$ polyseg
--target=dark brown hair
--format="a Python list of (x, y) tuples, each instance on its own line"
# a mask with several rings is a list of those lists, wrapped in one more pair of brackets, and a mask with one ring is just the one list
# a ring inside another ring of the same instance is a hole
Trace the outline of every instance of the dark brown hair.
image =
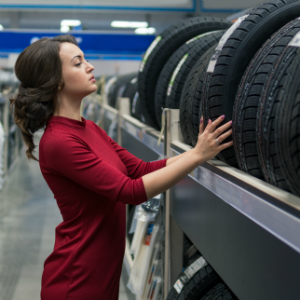
[(57, 104), (56, 101), (58, 94), (58, 87), (63, 88), (62, 71), (62, 65), (59, 53), (61, 43), (67, 42), (78, 45), (74, 37), (70, 35), (61, 35), (53, 38), (43, 38), (35, 42), (26, 48), (19, 56), (15, 65), (15, 73), (20, 82), (17, 94), (10, 98), (11, 107), (13, 112), (14, 121), (21, 130), (22, 137), (28, 148), (26, 152), (28, 159), (38, 160), (32, 153), (36, 147), (33, 141), (33, 133), (40, 129), (42, 129), (46, 126), (49, 119), (53, 115)]

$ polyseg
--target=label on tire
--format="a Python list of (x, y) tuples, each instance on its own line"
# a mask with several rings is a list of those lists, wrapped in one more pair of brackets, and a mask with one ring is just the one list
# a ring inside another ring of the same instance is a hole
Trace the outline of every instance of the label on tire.
[(143, 72), (146, 62), (152, 52), (160, 41), (161, 40), (161, 36), (157, 36), (156, 38), (149, 47), (146, 52), (142, 60), (139, 71), (142, 72)]
[(184, 63), (189, 55), (190, 54), (186, 54), (181, 60), (178, 64), (172, 75), (169, 85), (167, 93), (167, 96), (170, 96), (172, 89), (173, 84), (177, 75), (181, 68)]
[(214, 53), (211, 58), (208, 67), (207, 72), (212, 73), (214, 72), (215, 66), (218, 58), (225, 44), (229, 38), (232, 34), (240, 25), (249, 15), (250, 14), (248, 14), (239, 18), (226, 32), (222, 37), (216, 48)]
[(212, 32), (208, 32), (197, 36), (193, 38), (186, 42), (186, 44), (189, 44), (200, 38), (207, 36), (214, 33), (218, 33), (220, 31), (210, 31)]
[(300, 30), (294, 37), (291, 41), (288, 46), (300, 47)]
[(184, 286), (199, 270), (207, 265), (207, 263), (203, 257), (201, 257), (198, 259), (193, 263), (185, 270), (183, 275), (177, 280), (173, 287), (178, 292), (176, 293), (180, 294)]
[(178, 279), (175, 284), (174, 287), (174, 289), (178, 292), (176, 293), (180, 294), (182, 289), (184, 286), (180, 280), (181, 279)]

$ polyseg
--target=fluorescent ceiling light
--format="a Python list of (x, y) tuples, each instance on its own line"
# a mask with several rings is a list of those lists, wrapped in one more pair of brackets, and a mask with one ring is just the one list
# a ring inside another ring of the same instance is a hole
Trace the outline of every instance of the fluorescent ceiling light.
[(81, 21), (79, 20), (62, 20), (61, 23), (61, 27), (66, 26), (77, 26), (81, 25)]
[(3, 30), (4, 28), (0, 23), (0, 30)]
[(147, 27), (148, 25), (148, 23), (146, 22), (142, 22), (120, 21), (114, 21), (111, 23), (111, 27), (124, 28), (136, 28)]
[(68, 26), (61, 26), (60, 31), (62, 32), (66, 32), (70, 31), (70, 27)]
[(156, 30), (155, 28), (151, 27), (147, 28), (137, 28), (135, 31), (135, 33), (140, 34), (154, 34)]

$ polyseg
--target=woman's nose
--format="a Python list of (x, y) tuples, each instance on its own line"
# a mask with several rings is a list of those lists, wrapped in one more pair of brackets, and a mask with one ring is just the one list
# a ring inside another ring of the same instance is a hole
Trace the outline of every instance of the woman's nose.
[(88, 68), (89, 72), (93, 71), (94, 70), (94, 66), (89, 63), (88, 64)]

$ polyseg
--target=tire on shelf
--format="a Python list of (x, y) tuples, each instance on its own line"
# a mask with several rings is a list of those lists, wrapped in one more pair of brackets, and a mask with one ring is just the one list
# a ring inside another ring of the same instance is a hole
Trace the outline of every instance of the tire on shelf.
[(132, 103), (135, 95), (137, 91), (137, 74), (136, 72), (136, 76), (129, 81), (125, 84), (125, 87), (121, 96), (122, 97), (129, 98), (130, 102), (130, 112), (132, 108)]
[(183, 88), (181, 97), (180, 102), (180, 122), (181, 130), (184, 140), (184, 142), (190, 145), (195, 146), (198, 139), (200, 119), (202, 115), (202, 94), (203, 82), (206, 72), (209, 61), (215, 49), (215, 45), (205, 52), (197, 62), (190, 72), (186, 80)]
[[(286, 24), (300, 15), (300, 1), (290, 0), (274, 0), (260, 4), (246, 15), (240, 18), (225, 34), (221, 40), (209, 64), (208, 70), (205, 81), (203, 101), (204, 105), (205, 126), (209, 118), (214, 120), (224, 113), (225, 117), (224, 124), (232, 119), (232, 110), (236, 93), (237, 92), (239, 83), (246, 69), (252, 58), (262, 45), (277, 31)], [(231, 165), (238, 167), (233, 146), (222, 151), (218, 156), (223, 161)], [(231, 140), (231, 137), (226, 140)]]
[(218, 284), (208, 291), (206, 295), (205, 295), (199, 300), (237, 300), (237, 299), (228, 288), (224, 283), (218, 283)]
[(279, 164), (291, 192), (300, 197), (300, 96), (299, 81), (294, 78), (300, 78), (300, 48), (298, 48), (296, 55), (286, 72), (287, 79), (286, 80), (279, 95), (279, 103), (282, 103), (281, 107), (278, 106), (275, 113), (276, 117), (275, 132), (275, 146), (278, 156)]
[[(268, 182), (278, 187), (287, 191), (291, 191), (290, 190), (283, 172), (279, 165), (279, 157), (276, 150), (275, 143), (275, 128), (277, 120), (277, 116), (276, 115), (277, 111), (284, 108), (287, 102), (282, 102), (282, 100), (287, 98), (279, 97), (283, 90), (282, 88), (287, 80), (296, 80), (293, 78), (289, 78), (290, 74), (288, 70), (292, 67), (295, 58), (298, 54), (299, 46), (291, 46), (295, 41), (298, 42), (299, 37), (298, 30), (296, 30), (295, 36), (280, 56), (275, 67), (270, 74), (267, 84), (265, 84), (263, 91), (258, 104), (259, 109), (257, 114), (256, 123), (256, 137), (259, 159), (265, 179)], [(285, 126), (285, 123), (280, 125)]]
[[(209, 48), (218, 43), (225, 31), (214, 31), (206, 33), (197, 36), (188, 41), (175, 51), (164, 66), (159, 76), (156, 87), (154, 100), (155, 104), (155, 110), (157, 123), (159, 124), (159, 128), (161, 128), (161, 120), (163, 108), (179, 108), (179, 104), (182, 87), (190, 71), (197, 61)], [(176, 104), (172, 103), (176, 101)]]
[(131, 109), (131, 116), (143, 122), (145, 122), (145, 120), (141, 113), (140, 105), (141, 107), (140, 101), (139, 94), (140, 93), (136, 92), (133, 98)]
[(220, 31), (214, 34), (214, 38), (211, 42), (207, 43), (206, 47), (201, 52), (197, 49), (200, 46), (195, 45), (190, 54), (183, 63), (181, 61), (172, 75), (172, 78), (168, 90), (166, 101), (166, 108), (178, 109), (180, 105), (180, 100), (183, 86), (188, 75), (192, 68), (200, 57), (208, 50), (212, 47), (216, 47), (217, 44), (225, 32), (226, 31)]
[(208, 292), (212, 288), (222, 281), (221, 279), (205, 260), (203, 257), (200, 257), (184, 270), (179, 276), (174, 285), (168, 293), (167, 300), (181, 300), (185, 299), (194, 300), (198, 300)]
[(289, 43), (300, 29), (300, 20), (297, 19), (290, 22), (271, 37), (256, 54), (249, 65), (240, 83), (234, 104), (232, 120), (234, 125), (233, 130), (233, 137), (235, 154), (238, 163), (241, 170), (260, 179), (265, 179), (260, 165), (256, 142), (256, 121), (259, 99), (272, 71), (275, 67), (280, 57)]
[(155, 114), (154, 95), (159, 75), (165, 64), (172, 54), (181, 46), (186, 42), (196, 36), (207, 32), (226, 29), (232, 24), (222, 19), (207, 17), (206, 18), (200, 17), (195, 17), (180, 21), (176, 24), (171, 26), (163, 31), (152, 43), (144, 55), (144, 56), (139, 69), (138, 82), (138, 89), (142, 106), (141, 108), (147, 124), (157, 129), (159, 129)]
[(136, 77), (136, 72), (135, 72), (133, 73), (132, 73), (120, 76), (114, 81), (109, 90), (107, 98), (107, 101), (109, 105), (115, 108), (116, 106), (118, 97), (122, 94), (123, 91), (119, 89), (124, 89), (124, 84), (128, 83), (131, 80), (135, 77)]

